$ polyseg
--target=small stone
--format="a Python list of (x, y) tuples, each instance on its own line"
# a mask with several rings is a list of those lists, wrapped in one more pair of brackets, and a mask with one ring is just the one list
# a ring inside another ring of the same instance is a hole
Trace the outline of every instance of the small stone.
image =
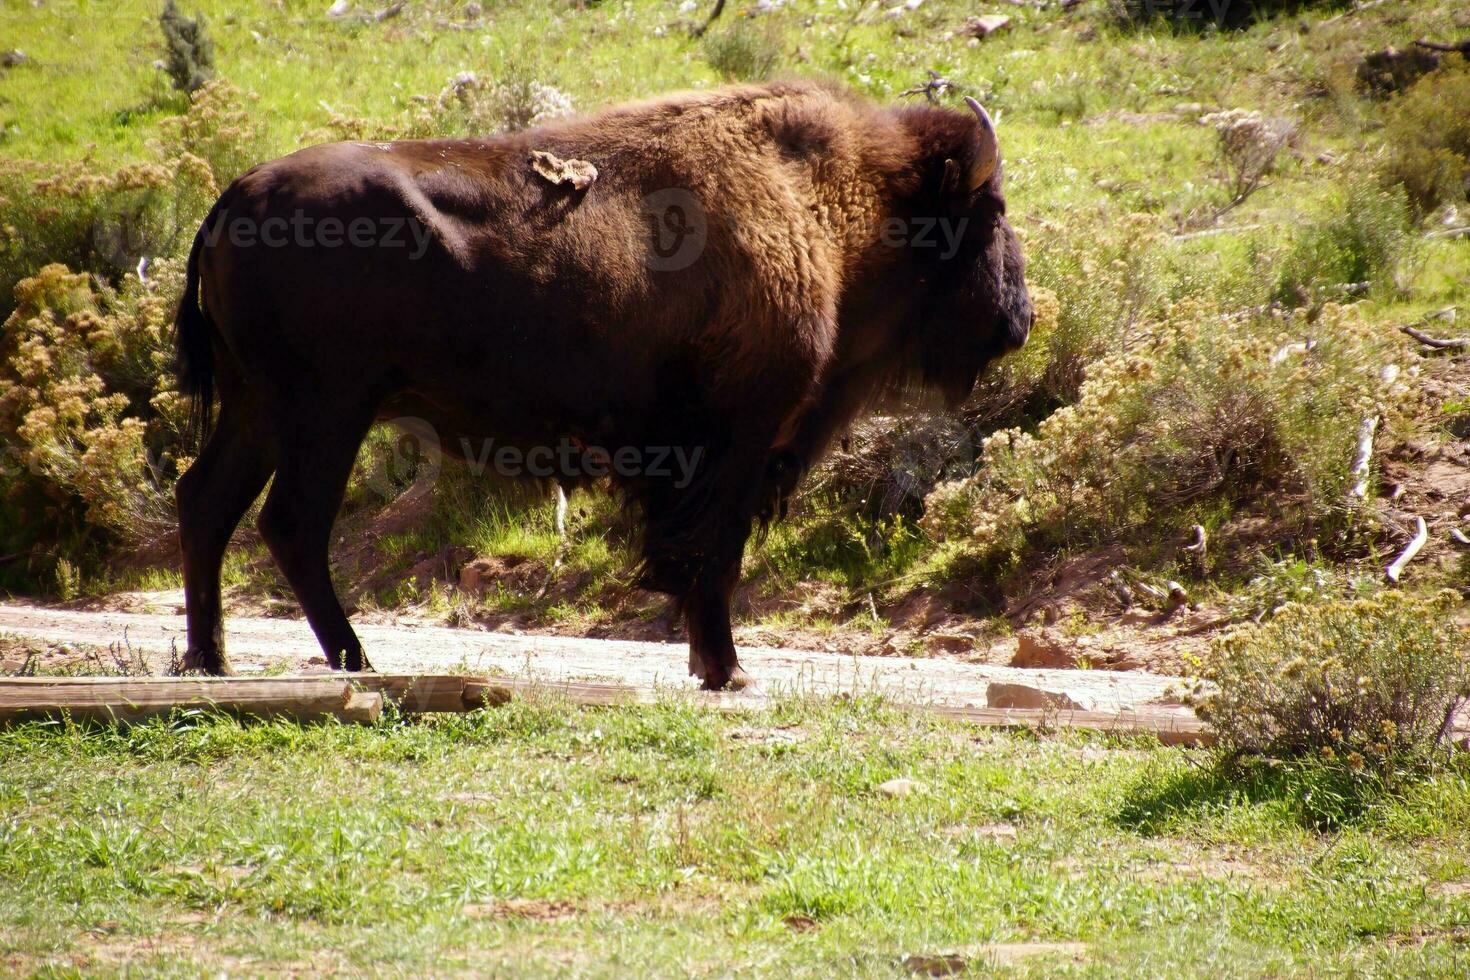
[(1028, 685), (1013, 683), (990, 683), (987, 688), (987, 706), (993, 708), (1039, 709), (1062, 710), (1086, 710), (1084, 706), (1065, 693), (1058, 691), (1050, 691)]
[(0, 67), (11, 68), (27, 63), (30, 59), (24, 52), (18, 49), (13, 49), (0, 54)]
[(1011, 18), (1005, 15), (992, 14), (968, 17), (959, 30), (960, 34), (979, 39), (983, 39), (1005, 28), (1010, 24)]
[(1010, 662), (1011, 667), (1030, 668), (1075, 668), (1077, 656), (1066, 642), (1049, 630), (1023, 630), (1017, 634), (1017, 649)]
[(936, 954), (910, 954), (903, 959), (903, 966), (913, 973), (934, 977), (953, 976), (965, 971), (969, 962), (967, 957), (959, 953), (938, 953)]
[(1470, 880), (1441, 882), (1430, 886), (1429, 890), (1432, 894), (1442, 897), (1450, 897), (1461, 898), (1470, 896)]
[(876, 787), (878, 793), (887, 797), (896, 798), (927, 792), (927, 786), (921, 782), (907, 778), (901, 777), (889, 780)]
[(936, 632), (928, 635), (925, 639), (928, 646), (937, 651), (956, 653), (969, 652), (975, 645), (975, 638), (968, 635), (956, 633), (940, 633)]

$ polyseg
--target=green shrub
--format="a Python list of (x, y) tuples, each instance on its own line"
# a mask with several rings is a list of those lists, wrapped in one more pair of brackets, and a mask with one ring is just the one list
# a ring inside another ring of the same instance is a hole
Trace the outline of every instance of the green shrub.
[(1198, 713), (1209, 725), (1225, 758), (1322, 759), (1379, 775), (1418, 770), (1430, 762), (1447, 738), (1454, 713), (1470, 694), (1470, 638), (1451, 618), (1459, 597), (1449, 591), (1427, 600), (1387, 591), (1376, 598), (1283, 607), (1267, 624), (1240, 627), (1216, 642), (1200, 673), (1201, 688), (1191, 699)]
[(1368, 184), (1355, 184), (1331, 200), (1324, 214), (1301, 229), (1283, 258), (1272, 298), (1290, 307), (1315, 307), (1330, 299), (1343, 297), (1345, 288), (1376, 288), (1392, 282), (1397, 267), (1409, 254), (1414, 244), (1402, 191), (1385, 191)]
[(781, 43), (771, 34), (743, 23), (708, 35), (704, 41), (705, 56), (711, 66), (728, 80), (757, 81), (770, 77), (782, 60)]
[(1386, 135), (1389, 157), (1381, 175), (1387, 184), (1402, 186), (1418, 215), (1425, 215), (1441, 205), (1462, 203), (1470, 197), (1470, 111), (1470, 62), (1453, 56), (1452, 63), (1426, 76), (1389, 106)]
[(173, 0), (166, 0), (160, 19), (165, 49), (164, 69), (176, 89), (191, 94), (203, 87), (214, 75), (214, 44), (207, 32), (203, 14), (192, 20), (184, 16)]
[(1365, 577), (1355, 577), (1323, 564), (1298, 558), (1261, 562), (1258, 572), (1231, 598), (1230, 605), (1233, 614), (1246, 617), (1258, 622), (1270, 617), (1290, 604), (1312, 604), (1367, 595), (1377, 590), (1377, 583)]
[(0, 161), (0, 312), (9, 315), (15, 284), (47, 264), (59, 263), (79, 271), (94, 272), (114, 281), (137, 266), (140, 258), (175, 255), (186, 249), (204, 211), (217, 193), (208, 163), (196, 156), (185, 153), (161, 163), (129, 164), (109, 173), (97, 173), (84, 162), (52, 167), (27, 161)]
[(216, 81), (194, 93), (187, 113), (162, 121), (160, 138), (150, 145), (159, 162), (137, 162), (102, 172), (86, 160), (60, 165), (21, 160), (0, 160), (0, 314), (10, 315), (14, 285), (48, 264), (60, 264), (78, 272), (97, 273), (113, 283), (137, 267), (140, 259), (182, 255), (192, 241), (199, 222), (223, 186), (262, 157), (261, 130), (244, 109), (248, 99), (227, 83)]

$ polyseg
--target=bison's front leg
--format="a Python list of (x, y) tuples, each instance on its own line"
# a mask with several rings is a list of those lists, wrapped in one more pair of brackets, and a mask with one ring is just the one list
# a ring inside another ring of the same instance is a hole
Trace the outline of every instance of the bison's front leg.
[(758, 464), (717, 456), (689, 487), (676, 490), (666, 485), (645, 484), (642, 502), (646, 519), (642, 584), (647, 588), (673, 595), (685, 622), (689, 641), (689, 670), (709, 690), (745, 687), (749, 679), (739, 664), (731, 630), (730, 603), (740, 571), (741, 558), (755, 517), (760, 481), (750, 476), (762, 472)]
[(730, 617), (731, 600), (739, 571), (738, 559), (732, 566), (716, 574), (701, 576), (681, 601), (690, 645), (689, 667), (691, 675), (701, 678), (705, 690), (742, 689), (750, 683), (749, 675), (741, 668), (733, 639)]

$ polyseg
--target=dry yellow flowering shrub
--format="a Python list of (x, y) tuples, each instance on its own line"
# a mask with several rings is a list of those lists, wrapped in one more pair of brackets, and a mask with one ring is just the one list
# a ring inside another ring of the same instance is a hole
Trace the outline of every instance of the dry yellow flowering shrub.
[(9, 312), (14, 285), (50, 262), (115, 277), (135, 268), (141, 258), (180, 254), (192, 239), (199, 220), (217, 195), (217, 186), (206, 160), (184, 151), (160, 163), (131, 163), (111, 172), (95, 172), (85, 160), (59, 167), (15, 160), (0, 162), (0, 311)]
[(42, 541), (66, 545), (87, 541), (99, 531), (113, 540), (135, 542), (155, 539), (171, 527), (172, 509), (167, 489), (179, 462), (174, 456), (185, 415), (168, 369), (173, 312), (182, 283), (182, 263), (166, 259), (156, 263), (146, 282), (129, 275), (117, 290), (93, 284), (89, 277), (53, 263), (15, 286), (16, 307), (0, 329), (0, 486), (6, 517), (0, 524), (0, 545), (12, 550)]
[(1283, 607), (1268, 623), (1237, 628), (1217, 642), (1201, 665), (1196, 691), (1190, 699), (1228, 756), (1312, 757), (1337, 760), (1354, 769), (1400, 769), (1426, 762), (1448, 735), (1453, 714), (1470, 694), (1470, 636), (1452, 618), (1460, 597), (1451, 591), (1425, 599), (1390, 591), (1368, 599)]
[[(1299, 316), (1272, 315), (1231, 323), (1191, 300), (1172, 305), (1142, 343), (1089, 364), (1078, 400), (1053, 412), (1032, 431), (1014, 427), (996, 432), (983, 441), (980, 470), (970, 478), (939, 485), (927, 499), (924, 527), (937, 537), (961, 543), (988, 561), (1013, 558), (1028, 550), (1061, 548), (1115, 539), (1215, 501), (1272, 495), (1283, 520), (1323, 521), (1342, 510), (1358, 423), (1366, 416), (1392, 413), (1406, 396), (1404, 386), (1383, 380), (1393, 338), (1364, 322), (1354, 308), (1328, 306), (1313, 324)], [(1315, 343), (1302, 351), (1304, 336)]]
[(227, 81), (215, 79), (193, 93), (186, 113), (160, 122), (161, 137), (150, 145), (161, 158), (172, 159), (188, 156), (204, 161), (215, 185), (209, 202), (238, 175), (271, 156), (265, 146), (264, 127), (257, 121), (258, 111), (253, 105), (258, 99), (253, 93), (244, 93)]

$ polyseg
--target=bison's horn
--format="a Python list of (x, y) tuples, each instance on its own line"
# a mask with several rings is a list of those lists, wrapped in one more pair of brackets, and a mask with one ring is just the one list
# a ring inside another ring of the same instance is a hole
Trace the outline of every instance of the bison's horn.
[(994, 124), (985, 109), (973, 97), (965, 96), (965, 102), (977, 116), (979, 127), (979, 149), (976, 161), (971, 172), (969, 185), (972, 190), (984, 184), (993, 174), (999, 159), (999, 147)]

